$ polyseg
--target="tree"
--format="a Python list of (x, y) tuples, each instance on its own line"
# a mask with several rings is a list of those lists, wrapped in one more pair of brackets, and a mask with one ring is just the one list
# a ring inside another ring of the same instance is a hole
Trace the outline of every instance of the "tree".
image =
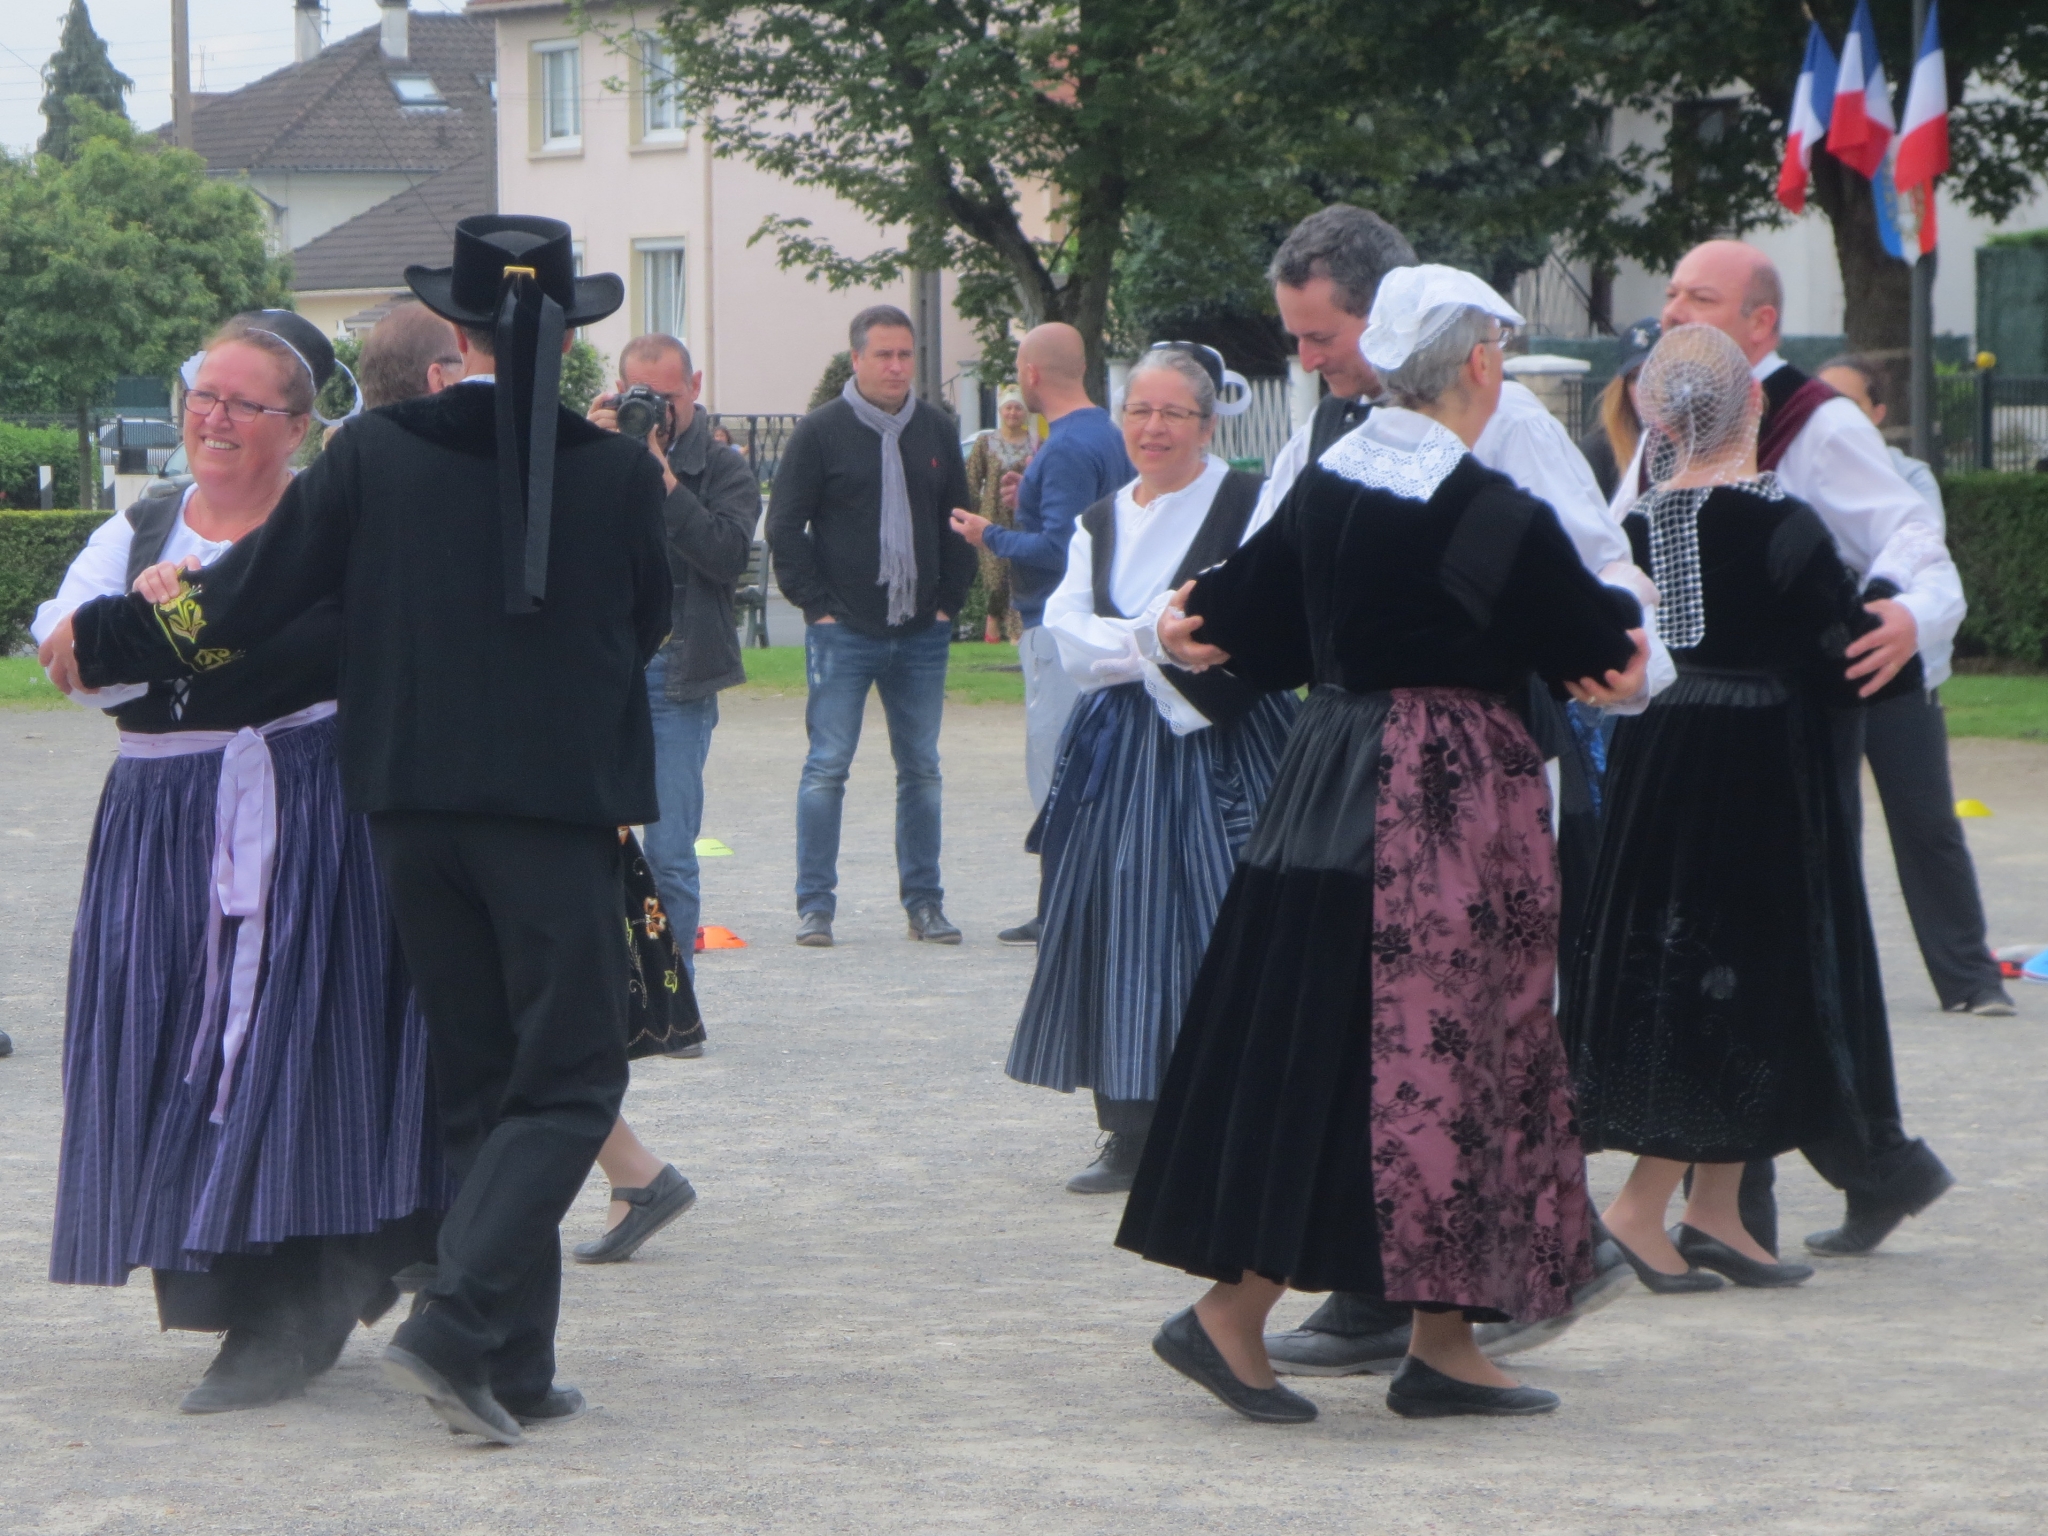
[(167, 375), (202, 342), (210, 329), (233, 312), (288, 303), (285, 265), (267, 254), (263, 209), (248, 188), (210, 178), (199, 156), (162, 146), (80, 96), (66, 103), (72, 122), (74, 159), (0, 157), (0, 373), (68, 403), (76, 419), (82, 495), (100, 480), (89, 424), (92, 401), (122, 373)]
[(112, 65), (105, 43), (94, 31), (84, 0), (71, 0), (58, 47), (41, 73), (46, 89), (40, 109), (47, 126), (37, 145), (37, 152), (68, 161), (77, 152), (76, 119), (69, 104), (71, 97), (84, 97), (106, 112), (126, 118), (124, 97), (135, 83)]
[[(1006, 324), (1065, 320), (1087, 340), (1091, 386), (1100, 392), (1115, 266), (1132, 218), (1158, 210), (1183, 221), (1258, 186), (1252, 147), (1228, 94), (1185, 33), (1183, 0), (671, 0), (660, 18), (680, 92), (713, 149), (842, 198), (902, 240), (870, 255), (851, 255), (821, 238), (803, 218), (766, 219), (754, 238), (773, 240), (780, 260), (838, 288), (887, 282), (914, 268), (961, 273), (960, 307), (976, 319), (993, 355), (1003, 352)], [(1050, 228), (1039, 227), (1024, 206), (1030, 187), (1050, 192)]]

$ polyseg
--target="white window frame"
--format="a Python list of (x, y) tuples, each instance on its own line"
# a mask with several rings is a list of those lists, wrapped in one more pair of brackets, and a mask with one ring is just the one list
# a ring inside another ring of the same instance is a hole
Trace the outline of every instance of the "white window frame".
[[(633, 241), (638, 291), (637, 334), (665, 333), (687, 341), (685, 328), (688, 314), (687, 280), (688, 276), (687, 241), (682, 238), (656, 238)], [(674, 315), (664, 316), (656, 314), (658, 284), (654, 281), (656, 265), (652, 257), (674, 256)]]
[[(534, 108), (539, 115), (539, 147), (542, 152), (581, 150), (583, 143), (581, 48), (579, 39), (534, 43), (539, 88)], [(549, 74), (564, 67), (554, 61), (567, 58), (567, 124), (560, 122), (555, 111), (557, 100)]]
[[(676, 144), (687, 140), (688, 126), (674, 76), (674, 62), (664, 41), (654, 33), (636, 33), (635, 37), (637, 72), (640, 84), (639, 121), (641, 142), (653, 144)], [(662, 107), (666, 109), (667, 124), (656, 123)]]

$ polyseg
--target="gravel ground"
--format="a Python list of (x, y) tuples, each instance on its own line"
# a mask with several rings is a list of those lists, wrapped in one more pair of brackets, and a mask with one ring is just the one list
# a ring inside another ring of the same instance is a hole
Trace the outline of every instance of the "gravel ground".
[[(751, 947), (702, 957), (699, 984), (713, 1039), (701, 1061), (642, 1063), (627, 1103), (629, 1118), (701, 1188), (700, 1206), (626, 1266), (568, 1271), (560, 1361), (598, 1409), (506, 1452), (452, 1439), (376, 1373), (383, 1329), (362, 1333), (303, 1401), (197, 1420), (173, 1412), (214, 1347), (206, 1336), (156, 1333), (147, 1283), (107, 1291), (44, 1281), (57, 1138), (63, 962), (92, 808), (113, 743), (104, 722), (70, 713), (0, 712), (0, 1022), (18, 1046), (0, 1070), (0, 1424), (0, 1532), (482, 1532), (799, 1531), (1732, 1533), (2042, 1532), (2048, 1523), (2039, 1386), (2047, 1323), (2041, 1087), (2048, 1060), (2048, 989), (2024, 996), (2019, 1020), (1955, 1022), (1934, 1013), (1881, 848), (1870, 860), (1909, 1120), (1954, 1165), (1960, 1186), (1868, 1260), (1828, 1262), (1804, 1289), (1664, 1299), (1637, 1290), (1519, 1367), (1566, 1402), (1548, 1419), (1406, 1423), (1385, 1411), (1374, 1378), (1308, 1383), (1324, 1415), (1308, 1428), (1255, 1427), (1229, 1414), (1149, 1355), (1151, 1330), (1199, 1286), (1110, 1247), (1118, 1203), (1067, 1196), (1060, 1181), (1093, 1154), (1088, 1103), (1008, 1083), (1000, 1068), (1033, 958), (992, 941), (1032, 900), (1016, 708), (953, 708), (946, 725), (949, 910), (970, 936), (959, 950), (909, 946), (894, 897), (888, 769), (878, 711), (850, 789), (838, 949), (792, 947), (792, 800), (802, 745), (800, 700), (729, 699), (711, 759), (705, 831), (736, 851), (706, 865), (706, 920), (738, 929)], [(1956, 745), (1958, 792), (1987, 800), (1996, 818), (1969, 824), (2000, 943), (2048, 936), (2048, 747), (1973, 740)], [(1780, 1178), (1789, 1235), (1830, 1223), (1837, 1201), (1795, 1158)], [(567, 1222), (573, 1238), (599, 1228), (604, 1189), (593, 1180)], [(1603, 1197), (1624, 1170), (1603, 1156), (1593, 1175)]]

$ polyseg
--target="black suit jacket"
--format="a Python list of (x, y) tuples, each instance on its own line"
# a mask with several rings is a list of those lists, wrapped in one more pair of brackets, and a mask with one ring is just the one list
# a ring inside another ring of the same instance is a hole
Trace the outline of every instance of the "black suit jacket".
[(157, 609), (134, 595), (84, 604), (74, 622), (81, 674), (90, 686), (224, 670), (322, 599), (338, 596), (343, 610), (339, 717), (343, 782), (351, 809), (480, 813), (612, 826), (657, 818), (651, 725), (642, 670), (669, 630), (672, 586), (662, 524), (663, 477), (644, 447), (560, 411), (547, 599), (539, 614), (507, 616), (502, 586), (493, 384), (465, 384), (353, 420), (288, 490), (266, 523), (213, 566), (191, 575), (181, 600)]

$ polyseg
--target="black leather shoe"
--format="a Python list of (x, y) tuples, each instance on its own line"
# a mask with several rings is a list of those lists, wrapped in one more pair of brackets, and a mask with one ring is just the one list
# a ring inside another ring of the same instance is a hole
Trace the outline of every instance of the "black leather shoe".
[(387, 1381), (398, 1389), (423, 1395), (431, 1411), (455, 1434), (474, 1434), (498, 1444), (515, 1445), (523, 1439), (519, 1424), (494, 1397), (486, 1384), (453, 1381), (420, 1357), (393, 1343), (383, 1351), (382, 1368)]
[(1405, 1418), (1427, 1418), (1466, 1415), (1495, 1416), (1531, 1416), (1555, 1411), (1561, 1401), (1555, 1393), (1522, 1385), (1502, 1388), (1461, 1382), (1411, 1356), (1403, 1363), (1386, 1396), (1387, 1407)]
[(501, 1403), (522, 1427), (564, 1423), (582, 1416), (588, 1411), (588, 1403), (578, 1388), (552, 1387), (545, 1396), (537, 1402), (528, 1404)]
[(211, 1414), (261, 1406), (305, 1395), (307, 1379), (303, 1342), (288, 1335), (230, 1328), (220, 1350), (199, 1383), (182, 1397), (178, 1410), (188, 1414)]
[(1146, 1139), (1123, 1133), (1110, 1133), (1101, 1147), (1097, 1157), (1089, 1166), (1069, 1179), (1065, 1186), (1069, 1192), (1088, 1195), (1124, 1193), (1131, 1189), (1143, 1152)]
[(1360, 1374), (1392, 1374), (1405, 1358), (1413, 1323), (1404, 1323), (1398, 1328), (1367, 1335), (1345, 1335), (1304, 1328), (1266, 1334), (1265, 1343), (1275, 1374), (1293, 1376), (1339, 1377)]
[(1249, 1420), (1272, 1423), (1305, 1423), (1317, 1418), (1317, 1406), (1284, 1386), (1262, 1389), (1248, 1386), (1236, 1377), (1205, 1332), (1192, 1306), (1168, 1319), (1153, 1339), (1153, 1349), (1160, 1359), (1212, 1393), (1225, 1404)]
[(1610, 1238), (1643, 1285), (1655, 1294), (1684, 1294), (1714, 1291), (1722, 1288), (1724, 1283), (1718, 1275), (1706, 1271), (1688, 1261), (1689, 1267), (1685, 1272), (1675, 1275), (1664, 1273), (1646, 1263), (1617, 1238)]
[(795, 938), (796, 944), (807, 947), (833, 947), (832, 916), (820, 910), (801, 914), (799, 926)]
[(0, 1031), (0, 1059), (9, 1056), (13, 1053), (14, 1047), (10, 1036), (5, 1031)]
[(958, 946), (962, 941), (962, 932), (946, 918), (938, 902), (922, 902), (908, 909), (908, 937), (913, 940)]
[(1680, 1224), (1673, 1242), (1682, 1256), (1695, 1266), (1717, 1272), (1740, 1286), (1750, 1288), (1787, 1288), (1801, 1284), (1815, 1274), (1812, 1266), (1782, 1263), (1763, 1263), (1753, 1260), (1727, 1244), (1688, 1225)]
[(1634, 1273), (1619, 1244), (1602, 1231), (1593, 1248), (1594, 1276), (1573, 1290), (1570, 1309), (1559, 1316), (1537, 1321), (1478, 1324), (1474, 1329), (1475, 1342), (1486, 1356), (1497, 1359), (1536, 1348), (1557, 1338), (1577, 1321), (1617, 1299), (1625, 1291), (1632, 1288)]
[(1873, 1251), (1908, 1217), (1920, 1214), (1954, 1184), (1954, 1176), (1928, 1153), (1932, 1167), (1908, 1200), (1880, 1203), (1851, 1194), (1847, 1199), (1845, 1220), (1840, 1227), (1809, 1235), (1804, 1242), (1809, 1251), (1828, 1256), (1859, 1256)]
[(600, 1238), (576, 1246), (572, 1251), (577, 1262), (588, 1264), (622, 1262), (631, 1258), (642, 1244), (689, 1209), (698, 1198), (695, 1189), (672, 1165), (666, 1165), (651, 1185), (639, 1188), (612, 1186), (610, 1198), (628, 1203), (630, 1208), (626, 1216)]
[(1040, 942), (1041, 924), (1039, 917), (1035, 916), (1025, 923), (999, 931), (997, 937), (1001, 944), (1016, 946), (1035, 946)]

